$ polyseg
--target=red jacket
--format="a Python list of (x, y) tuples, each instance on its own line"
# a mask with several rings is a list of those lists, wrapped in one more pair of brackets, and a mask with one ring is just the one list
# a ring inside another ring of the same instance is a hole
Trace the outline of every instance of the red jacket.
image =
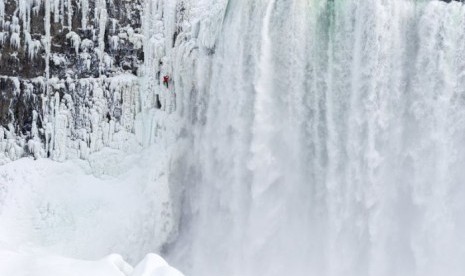
[(163, 82), (166, 83), (170, 82), (169, 81), (169, 76), (164, 76), (163, 78)]

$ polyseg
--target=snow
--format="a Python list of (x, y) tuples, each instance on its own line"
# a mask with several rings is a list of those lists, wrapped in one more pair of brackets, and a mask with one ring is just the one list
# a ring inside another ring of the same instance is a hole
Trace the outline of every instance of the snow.
[[(165, 156), (168, 149), (159, 146), (146, 149), (129, 155), (119, 150), (104, 149), (97, 153), (88, 155), (87, 160), (71, 160), (61, 163), (46, 159), (25, 158), (0, 166), (0, 248), (20, 249), (27, 245), (36, 248), (40, 248), (50, 254), (80, 258), (97, 259), (111, 252), (120, 252), (125, 258), (132, 262), (140, 260), (146, 252), (161, 250), (161, 246), (177, 232), (177, 212), (174, 208), (172, 187), (168, 186), (168, 176), (164, 173), (169, 165)], [(22, 150), (9, 142), (9, 135), (6, 134), (7, 139), (0, 142), (12, 146), (11, 151)]]
[(132, 275), (135, 276), (184, 276), (181, 272), (174, 268), (168, 265), (168, 264), (164, 259), (159, 256), (155, 254), (149, 254), (136, 266)]
[(91, 261), (68, 258), (50, 255), (41, 255), (0, 249), (0, 275), (23, 276), (124, 276), (183, 276), (183, 274), (176, 269), (168, 265), (160, 256), (153, 254), (149, 254), (135, 269), (129, 264), (123, 260), (122, 256), (116, 254), (112, 254), (97, 261)]
[[(59, 22), (71, 24), (71, 0), (18, 0), (19, 8), (0, 37), (1, 43), (9, 43), (16, 48), (23, 48), (32, 61), (43, 49), (46, 65), (45, 75), (25, 82), (10, 78), (18, 93), (20, 85), (26, 87), (25, 91), (35, 97), (33, 90), (37, 84), (45, 91), (40, 100), (42, 106), (32, 111), (31, 129), (27, 136), (17, 137), (13, 123), (0, 129), (0, 275), (69, 276), (79, 275), (100, 276), (182, 276), (181, 272), (171, 267), (158, 255), (150, 254), (137, 264), (147, 252), (160, 252), (165, 244), (172, 242), (177, 233), (180, 213), (175, 188), (169, 185), (171, 157), (177, 151), (173, 147), (179, 129), (175, 117), (154, 107), (155, 90), (142, 90), (144, 79), (130, 74), (120, 74), (75, 80), (69, 77), (62, 79), (51, 75), (50, 67), (67, 62), (66, 56), (51, 53), (52, 24)], [(87, 39), (70, 30), (66, 36), (76, 54), (90, 69), (92, 51), (98, 54), (100, 66), (111, 67), (113, 60), (104, 50), (105, 26), (111, 23), (115, 32), (118, 22), (108, 17), (106, 0), (95, 1), (96, 11), (90, 11), (89, 0), (77, 1), (82, 29), (90, 28), (89, 21), (98, 22), (98, 27), (92, 30), (94, 41)], [(163, 50), (166, 45), (171, 45), (171, 33), (157, 28), (154, 63), (157, 67), (161, 58), (166, 61), (163, 72), (173, 72), (171, 61), (176, 53)], [(113, 49), (119, 49), (122, 37), (139, 49), (146, 44), (146, 38), (128, 25), (122, 28), (123, 33), (112, 33)], [(30, 23), (32, 14), (43, 16), (44, 32), (40, 40), (33, 39)], [(151, 85), (164, 95), (164, 110), (174, 113), (172, 91)], [(175, 30), (173, 2), (160, 10), (169, 8), (170, 32)], [(73, 93), (82, 93), (84, 101), (79, 107)], [(0, 22), (4, 19), (4, 1), (0, 0)], [(117, 251), (122, 255), (113, 255), (101, 257)]]
[[(112, 49), (122, 48), (129, 42), (144, 49), (144, 63), (138, 76), (119, 74), (109, 77), (59, 80), (48, 75), (39, 81), (49, 89), (42, 101), (44, 114), (34, 115), (30, 139), (15, 136), (13, 124), (0, 129), (0, 159), (17, 160), (0, 168), (0, 241), (6, 266), (0, 274), (12, 274), (26, 263), (37, 273), (64, 274), (60, 267), (85, 274), (129, 276), (182, 275), (157, 255), (150, 254), (137, 264), (147, 252), (162, 252), (192, 275), (309, 275), (463, 275), (465, 250), (464, 197), (465, 137), (464, 78), (465, 58), (465, 6), (455, 1), (450, 4), (437, 1), (295, 1), (159, 0), (143, 1), (142, 34), (128, 25), (116, 32), (116, 25), (127, 24), (110, 18), (105, 0), (81, 0), (76, 7), (82, 29), (94, 35), (93, 41), (70, 33), (68, 38), (82, 62), (91, 68), (92, 53), (97, 53), (101, 66), (112, 67), (112, 59), (103, 52), (104, 35), (109, 35)], [(0, 39), (17, 47), (30, 45), (28, 35), (22, 43), (18, 21), (28, 20), (27, 10), (34, 2), (24, 1), (18, 18), (11, 21)], [(46, 31), (42, 44), (49, 61), (51, 16), (64, 21), (65, 0), (52, 0), (44, 2)], [(168, 90), (159, 82), (166, 73), (172, 80)], [(26, 145), (33, 157), (19, 160)], [(74, 93), (82, 93), (84, 101), (79, 107)], [(104, 25), (112, 23), (113, 32), (103, 33)], [(161, 109), (154, 109), (156, 98), (162, 103)], [(41, 147), (39, 136), (46, 136), (46, 144)], [(39, 118), (45, 133), (38, 133)], [(61, 62), (59, 56), (50, 60)]]
[[(29, 276), (32, 270), (34, 276), (82, 276), (183, 276), (180, 272), (170, 266), (157, 255), (150, 254), (134, 269), (119, 255), (111, 255), (97, 261), (85, 261), (80, 259), (98, 259), (110, 252), (122, 252), (124, 259), (134, 263), (142, 258), (146, 252), (157, 250), (176, 233), (178, 219), (173, 204), (173, 194), (165, 173), (168, 165), (165, 156), (167, 149), (159, 144), (129, 155), (121, 151), (105, 148), (94, 154), (88, 154), (86, 160), (69, 160), (60, 164), (49, 159), (25, 158), (0, 166), (0, 275)], [(33, 151), (42, 149), (35, 146), (36, 140), (29, 140), (29, 148)], [(12, 136), (0, 132), (0, 145), (5, 142), (4, 135), (9, 140)], [(12, 150), (22, 150), (11, 142)]]

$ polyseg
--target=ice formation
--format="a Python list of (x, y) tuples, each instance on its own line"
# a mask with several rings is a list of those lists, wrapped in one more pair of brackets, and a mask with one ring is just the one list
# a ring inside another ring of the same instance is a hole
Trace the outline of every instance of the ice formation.
[[(134, 264), (150, 251), (160, 252), (165, 244), (173, 240), (177, 232), (176, 222), (180, 218), (173, 199), (179, 191), (168, 185), (171, 152), (175, 152), (173, 142), (178, 134), (174, 90), (176, 86), (172, 82), (170, 92), (152, 77), (150, 86), (147, 80), (156, 73), (142, 67), (144, 39), (141, 28), (142, 13), (140, 1), (90, 1), (59, 0), (47, 1), (18, 1), (0, 0), (1, 7), (0, 44), (0, 91), (2, 95), (0, 103), (0, 239), (0, 248), (21, 248), (26, 244), (60, 255), (84, 259), (97, 259), (111, 252), (122, 252), (124, 258)], [(139, 274), (124, 273), (129, 276), (147, 275), (151, 269), (150, 275), (183, 275), (178, 271), (167, 266), (157, 268), (147, 259), (144, 267), (136, 268)], [(38, 265), (46, 258), (23, 256), (22, 251), (17, 261), (29, 269), (34, 269), (34, 262)], [(52, 275), (62, 259), (45, 260), (44, 275)], [(172, 74), (167, 51), (162, 50), (154, 58), (166, 60), (166, 72)], [(79, 276), (81, 261), (65, 260)], [(156, 94), (163, 94), (161, 111), (155, 107)], [(99, 275), (123, 275), (103, 269)], [(0, 274), (6, 269), (12, 269), (0, 263)], [(85, 270), (86, 275), (94, 275), (95, 271)], [(15, 273), (24, 273), (16, 267)]]
[[(84, 0), (23, 1), (0, 0), (0, 85), (3, 95), (0, 110), (0, 191), (0, 237), (11, 237), (11, 247), (31, 243), (63, 255), (95, 259), (111, 252), (119, 252), (134, 264), (148, 251), (163, 252), (174, 265), (191, 276), (240, 275), (244, 276), (311, 275), (328, 276), (441, 275), (462, 276), (465, 271), (465, 208), (464, 169), (465, 6), (458, 1), (412, 0), (359, 0), (255, 1), (199, 0), (92, 1)], [(153, 272), (162, 261), (150, 254), (138, 267)], [(99, 237), (90, 247), (90, 235)], [(167, 87), (163, 85), (163, 76), (169, 76)], [(41, 14), (43, 28), (36, 27)], [(24, 66), (26, 58), (33, 66)]]
[[(140, 28), (141, 10), (133, 8), (139, 6), (138, 2), (121, 3), (119, 7), (105, 1), (90, 2), (86, 1), (62, 0), (45, 1), (31, 0), (12, 1), (2, 0), (0, 6), (2, 20), (0, 42), (2, 53), (0, 60), (0, 72), (3, 97), (5, 103), (2, 107), (1, 126), (3, 133), (9, 131), (8, 146), (4, 140), (0, 157), (0, 163), (5, 163), (31, 154), (36, 158), (48, 157), (60, 161), (77, 157), (85, 158), (90, 154), (106, 146), (122, 149), (124, 144), (136, 145), (138, 139), (135, 135), (134, 121), (137, 113), (141, 112), (140, 79), (137, 72), (143, 58), (136, 56), (141, 54), (142, 38)], [(115, 37), (122, 36), (127, 38), (118, 39), (116, 48), (108, 49), (105, 44), (111, 39), (106, 37)], [(72, 21), (81, 18), (82, 26), (76, 26)], [(23, 93), (24, 87), (29, 87), (28, 93)], [(126, 13), (121, 13), (116, 9), (125, 9)], [(10, 122), (15, 129), (7, 129)], [(33, 124), (38, 132), (32, 133)], [(109, 26), (110, 16), (114, 26)], [(21, 151), (10, 149), (20, 147)], [(39, 115), (34, 118), (34, 112)]]
[[(176, 90), (189, 89), (189, 83), (195, 83), (190, 75), (195, 58), (192, 52), (196, 45), (189, 39), (190, 29), (182, 30), (189, 25), (187, 16), (180, 13), (180, 6), (188, 3), (149, 1), (120, 4), (117, 8), (112, 2), (98, 0), (97, 2), (65, 0), (41, 1), (33, 0), (15, 1), (1, 0), (3, 25), (0, 40), (3, 47), (1, 63), (7, 68), (8, 57), (15, 59), (19, 66), (10, 63), (8, 72), (3, 73), (2, 80), (6, 95), (5, 100), (13, 109), (3, 108), (2, 131), (11, 133), (8, 144), (4, 144), (0, 153), (0, 162), (4, 163), (29, 155), (39, 158), (48, 157), (58, 161), (79, 157), (83, 159), (104, 147), (126, 150), (139, 150), (142, 140), (146, 145), (154, 140), (167, 116), (156, 119), (152, 130), (139, 131), (136, 126), (147, 124), (143, 120), (153, 121), (152, 114), (158, 100), (168, 115), (176, 111)], [(160, 79), (166, 74), (173, 75), (173, 89), (168, 91), (161, 86)], [(19, 91), (20, 87), (31, 86), (32, 96), (25, 97), (22, 92), (9, 95), (9, 91)], [(40, 115), (34, 121), (38, 133), (32, 134), (33, 111)], [(27, 111), (18, 111), (15, 102), (24, 102)], [(17, 73), (34, 77), (21, 77), (19, 82), (13, 83)], [(142, 61), (137, 55), (144, 52), (144, 68), (139, 68)], [(116, 9), (127, 9), (127, 14), (120, 15)], [(72, 21), (79, 18), (82, 23), (77, 27)], [(176, 40), (180, 47), (174, 47), (173, 36), (178, 36)], [(11, 147), (22, 147), (21, 151), (11, 151)], [(14, 130), (6, 128), (10, 122), (14, 124)], [(146, 133), (151, 137), (138, 137), (139, 133)], [(5, 7), (11, 11), (16, 8), (13, 14), (5, 13)], [(190, 78), (185, 80), (179, 79), (180, 85), (175, 84), (181, 76)], [(26, 63), (35, 64), (31, 71)], [(184, 6), (181, 13), (191, 10)], [(41, 21), (44, 26), (33, 26)], [(39, 71), (34, 72), (35, 67), (39, 67)], [(183, 74), (176, 74), (177, 69)], [(35, 149), (28, 149), (29, 144)], [(57, 28), (62, 30), (57, 34)], [(141, 23), (143, 17), (147, 19)]]

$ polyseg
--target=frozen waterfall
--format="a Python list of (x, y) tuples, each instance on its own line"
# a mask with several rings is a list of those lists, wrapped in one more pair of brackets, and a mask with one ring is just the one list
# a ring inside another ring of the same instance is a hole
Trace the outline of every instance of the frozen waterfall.
[[(179, 158), (171, 173), (183, 187), (182, 212), (179, 238), (166, 248), (175, 264), (192, 276), (240, 275), (244, 276), (307, 275), (375, 275), (463, 275), (465, 271), (465, 60), (465, 7), (459, 2), (396, 0), (321, 0), (289, 1), (259, 0), (255, 1), (229, 1), (219, 15), (220, 32), (212, 31), (217, 37), (213, 55), (201, 54), (196, 62), (197, 89), (190, 91), (190, 101), (184, 102), (187, 135), (183, 138), (186, 154)], [(199, 41), (206, 31), (200, 26)]]
[(68, 273), (92, 275), (180, 275), (170, 264), (189, 276), (465, 276), (465, 6), (462, 1), (416, 0), (73, 0), (0, 0), (0, 276), (19, 276), (10, 271), (48, 275)]

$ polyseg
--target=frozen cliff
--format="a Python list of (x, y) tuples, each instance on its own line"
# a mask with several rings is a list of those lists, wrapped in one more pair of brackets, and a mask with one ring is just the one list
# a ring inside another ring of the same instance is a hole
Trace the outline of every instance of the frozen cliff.
[(143, 61), (143, 41), (141, 33), (141, 1), (72, 1), (2, 0), (0, 4), (0, 87), (2, 97), (0, 107), (0, 158), (3, 162), (30, 155), (37, 158), (46, 157), (61, 161), (75, 157), (86, 158), (89, 153), (95, 152), (105, 146), (121, 148), (129, 133), (134, 133), (134, 119), (138, 106), (139, 83), (137, 73)]
[[(25, 247), (40, 248), (48, 253), (84, 259), (96, 259), (113, 252), (120, 252), (133, 265), (149, 251), (162, 252), (167, 243), (173, 242), (178, 233), (182, 188), (178, 175), (170, 173), (187, 149), (188, 129), (184, 126), (193, 118), (196, 105), (192, 105), (200, 86), (205, 87), (207, 81), (199, 81), (198, 68), (206, 64), (213, 54), (225, 9), (225, 2), (157, 1), (81, 1), (0, 0), (0, 7), (0, 222), (0, 247), (19, 249)], [(167, 88), (162, 83), (164, 75), (171, 77)]]
[[(197, 55), (213, 55), (217, 36), (225, 8), (225, 1), (193, 1), (65, 0), (44, 1), (40, 0), (1, 0), (0, 5), (0, 91), (2, 96), (0, 104), (0, 162), (5, 163), (22, 157), (49, 158), (59, 161), (76, 158), (88, 159), (89, 155), (107, 147), (128, 151), (139, 150), (153, 142), (165, 126), (166, 116), (176, 112), (176, 101), (180, 102), (179, 117), (183, 117), (191, 106), (188, 102), (198, 89), (196, 67), (204, 65)], [(162, 80), (165, 75), (170, 77), (169, 90), (162, 85)], [(154, 119), (153, 110), (159, 108), (165, 113)]]

